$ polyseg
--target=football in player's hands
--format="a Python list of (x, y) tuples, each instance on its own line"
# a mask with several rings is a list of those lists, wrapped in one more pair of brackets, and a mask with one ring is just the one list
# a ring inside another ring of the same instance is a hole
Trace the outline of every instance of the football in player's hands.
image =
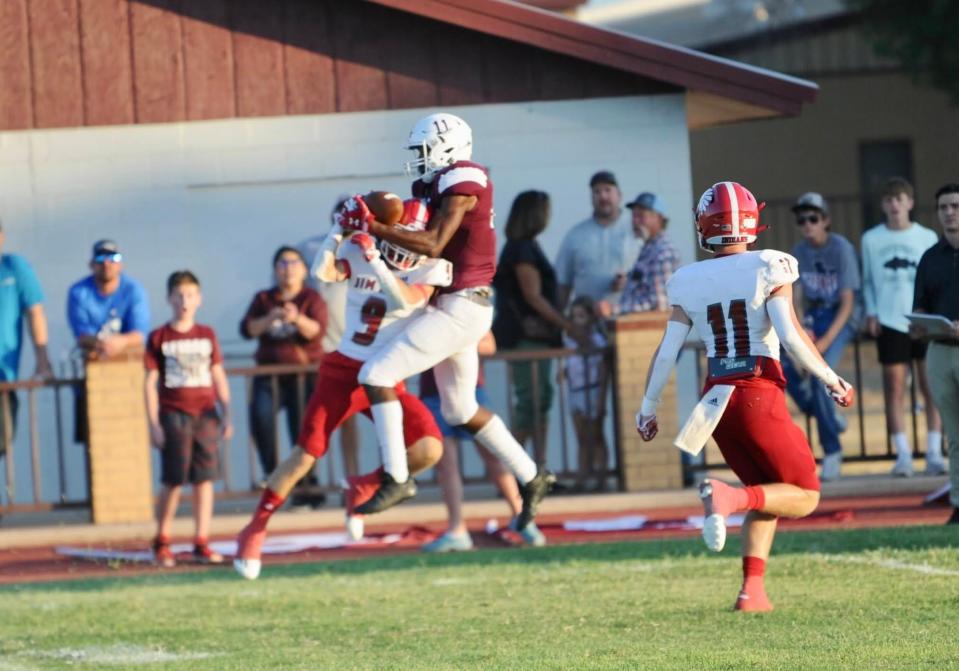
[(855, 391), (851, 384), (840, 377), (836, 386), (828, 388), (830, 395), (836, 404), (842, 407), (848, 407), (852, 406), (855, 400)]
[(640, 413), (637, 413), (636, 418), (636, 423), (637, 431), (644, 441), (650, 441), (658, 434), (658, 424), (656, 415), (644, 416)]
[(371, 212), (363, 197), (359, 195), (355, 195), (343, 202), (342, 206), (333, 214), (334, 222), (340, 226), (343, 230), (368, 232), (370, 221), (374, 219), (374, 215)]
[(372, 191), (363, 196), (363, 200), (377, 221), (383, 224), (390, 226), (399, 223), (404, 213), (404, 202), (397, 194), (386, 191)]
[(377, 248), (374, 238), (368, 234), (363, 232), (357, 232), (349, 237), (349, 242), (358, 246), (362, 252), (367, 261), (371, 262), (380, 256), (379, 250)]

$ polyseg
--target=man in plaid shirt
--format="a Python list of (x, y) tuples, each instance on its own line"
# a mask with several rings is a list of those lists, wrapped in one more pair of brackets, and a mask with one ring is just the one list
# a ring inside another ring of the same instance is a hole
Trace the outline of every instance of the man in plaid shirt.
[(631, 271), (627, 276), (627, 283), (618, 306), (612, 306), (612, 313), (619, 314), (647, 311), (661, 311), (670, 309), (665, 285), (680, 264), (680, 254), (664, 232), (668, 222), (662, 199), (650, 192), (644, 192), (626, 206), (631, 209), (633, 227), (637, 236), (644, 239), (645, 243)]

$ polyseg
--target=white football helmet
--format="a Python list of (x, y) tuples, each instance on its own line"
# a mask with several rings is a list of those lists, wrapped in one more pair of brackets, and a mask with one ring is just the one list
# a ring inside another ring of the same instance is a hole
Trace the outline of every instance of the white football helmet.
[(420, 119), (411, 130), (406, 147), (417, 153), (417, 158), (405, 164), (407, 175), (418, 176), (426, 182), (431, 181), (435, 173), (459, 160), (470, 160), (472, 148), (472, 133), (470, 127), (459, 117), (446, 113), (435, 113)]
[[(384, 259), (394, 268), (401, 271), (409, 271), (421, 265), (426, 257), (383, 239), (379, 239), (379, 250)], [(412, 198), (404, 201), (404, 213), (400, 220), (395, 226), (403, 230), (416, 232), (426, 230), (429, 214), (429, 209), (424, 201)]]

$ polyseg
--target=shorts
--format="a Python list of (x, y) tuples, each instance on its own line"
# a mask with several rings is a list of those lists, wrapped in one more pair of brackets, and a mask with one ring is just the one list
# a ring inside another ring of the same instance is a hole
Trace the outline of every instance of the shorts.
[[(306, 409), (297, 444), (309, 454), (318, 459), (326, 453), (332, 433), (349, 417), (360, 412), (370, 416), (370, 404), (364, 388), (358, 383), (357, 376), (364, 362), (350, 358), (338, 352), (333, 352), (325, 357), (320, 365), (317, 382)], [(433, 437), (440, 442), (441, 434), (431, 413), (418, 398), (406, 391), (405, 385), (401, 382), (395, 386), (403, 412), (404, 439), (408, 447), (424, 437)]]
[(572, 414), (578, 414), (590, 419), (595, 419), (604, 416), (605, 404), (605, 400), (601, 395), (601, 388), (598, 386), (594, 386), (580, 389), (570, 390), (568, 394), (569, 408)]
[(881, 330), (877, 340), (878, 359), (881, 364), (886, 365), (908, 363), (912, 360), (921, 360), (925, 359), (928, 343), (911, 338), (908, 334), (881, 325)]
[(764, 357), (761, 376), (734, 381), (735, 389), (719, 423), (713, 433), (725, 461), (744, 485), (783, 483), (792, 484), (808, 490), (819, 491), (821, 487), (812, 451), (804, 433), (792, 420), (787, 407), (783, 386), (785, 382), (779, 362)]
[(160, 412), (159, 420), (165, 435), (165, 441), (161, 454), (161, 483), (171, 487), (180, 486), (187, 483), (195, 484), (216, 479), (219, 471), (219, 447), (221, 432), (221, 421), (215, 410), (210, 409), (197, 416), (173, 410)]
[[(473, 440), (474, 436), (467, 430), (461, 426), (452, 427), (443, 419), (440, 408), (441, 403), (438, 395), (432, 395), (419, 398), (431, 413), (443, 437), (450, 437), (459, 440)], [(476, 400), (479, 405), (484, 406), (488, 406), (488, 395), (483, 387), (477, 387), (476, 392)]]

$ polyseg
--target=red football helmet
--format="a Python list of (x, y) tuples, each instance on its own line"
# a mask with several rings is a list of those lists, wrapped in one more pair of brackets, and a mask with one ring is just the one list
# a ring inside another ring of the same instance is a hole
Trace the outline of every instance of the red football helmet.
[(714, 184), (703, 193), (696, 208), (696, 224), (700, 246), (707, 251), (713, 251), (710, 245), (725, 245), (755, 242), (758, 236), (767, 227), (759, 225), (759, 213), (765, 207), (765, 203), (758, 203), (750, 191), (736, 182), (725, 181)]
[[(379, 243), (380, 252), (388, 263), (398, 270), (407, 271), (417, 267), (426, 259), (424, 255), (415, 253), (388, 241), (381, 239)], [(404, 201), (404, 207), (403, 214), (396, 226), (407, 231), (425, 231), (430, 217), (430, 211), (425, 201), (413, 197)]]

